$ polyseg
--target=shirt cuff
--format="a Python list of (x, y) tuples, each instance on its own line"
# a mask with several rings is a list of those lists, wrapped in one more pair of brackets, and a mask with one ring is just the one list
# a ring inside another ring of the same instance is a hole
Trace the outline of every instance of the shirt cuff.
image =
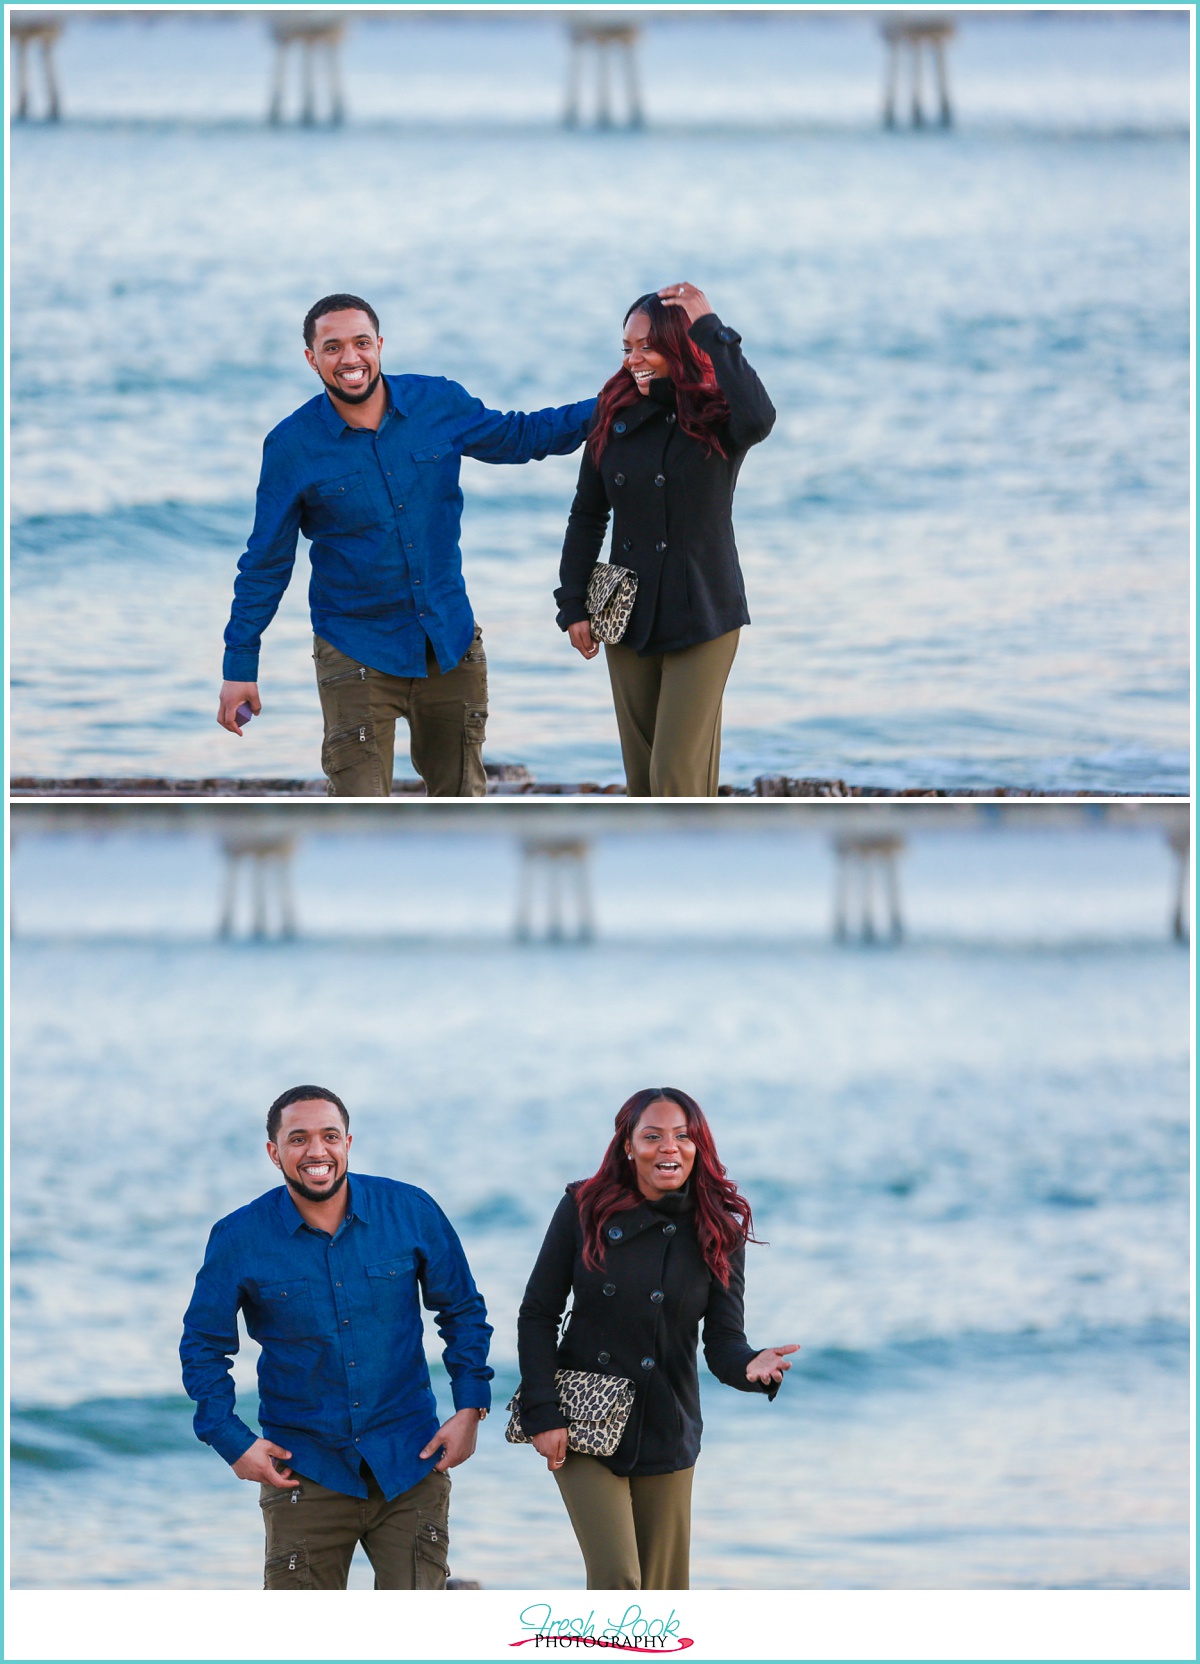
[(207, 1443), (232, 1466), (251, 1447), (258, 1437), (238, 1418), (234, 1416), (218, 1430), (209, 1436)]
[(452, 1382), (452, 1399), (456, 1411), (467, 1409), (491, 1409), (491, 1394), (490, 1385), (486, 1382), (468, 1379)]
[(234, 648), (227, 648), (224, 655), (223, 666), (223, 679), (227, 681), (244, 682), (258, 682), (259, 654), (257, 650)]

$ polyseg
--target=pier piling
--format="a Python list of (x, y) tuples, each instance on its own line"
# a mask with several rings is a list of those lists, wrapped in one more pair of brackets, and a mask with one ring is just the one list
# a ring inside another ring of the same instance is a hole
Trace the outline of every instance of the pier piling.
[(613, 128), (613, 57), (618, 55), (625, 96), (625, 127), (638, 129), (645, 124), (636, 59), (636, 47), (640, 32), (640, 25), (623, 22), (589, 22), (573, 21), (568, 25), (570, 45), (564, 125), (572, 128), (580, 125), (583, 87), (588, 65), (592, 66), (595, 91), (595, 127), (603, 129)]
[(855, 935), (863, 943), (873, 943), (885, 935), (891, 942), (898, 942), (904, 937), (898, 878), (898, 857), (904, 847), (904, 838), (898, 834), (847, 834), (834, 839), (837, 858), (835, 901), (834, 938), (843, 943)]
[(896, 114), (902, 60), (907, 63), (910, 98), (910, 119), (913, 129), (926, 126), (922, 86), (922, 61), (927, 52), (931, 61), (938, 102), (938, 125), (946, 129), (954, 124), (946, 60), (946, 43), (955, 35), (955, 24), (946, 18), (928, 18), (896, 17), (883, 22), (881, 31), (887, 46), (887, 57), (883, 109), (883, 125), (890, 130), (897, 125)]
[(594, 921), (588, 868), (589, 842), (586, 838), (528, 837), (522, 840), (522, 861), (519, 881), (515, 933), (517, 941), (533, 940), (541, 919), (541, 939), (553, 942), (568, 940), (587, 942), (594, 938)]
[(299, 123), (309, 127), (317, 123), (317, 62), (323, 67), (329, 125), (339, 125), (345, 118), (340, 69), (340, 50), (345, 31), (345, 21), (334, 17), (305, 13), (281, 15), (272, 19), (270, 26), (276, 49), (272, 87), (267, 119), (270, 126), (283, 123), (289, 64), (295, 47), (300, 59), (300, 94)]
[(248, 874), (247, 934), (251, 940), (292, 939), (296, 934), (296, 921), (291, 878), (291, 865), (294, 849), (293, 836), (229, 835), (223, 841), (226, 864), (218, 938), (230, 940), (238, 933), (239, 895), (244, 888), (240, 878), (243, 872)]
[(40, 49), (46, 102), (44, 120), (52, 123), (61, 119), (62, 109), (53, 51), (64, 27), (60, 19), (17, 14), (10, 19), (11, 38), (17, 48), (17, 96), (15, 114), (17, 120), (24, 121), (30, 118), (31, 78), (29, 64), (29, 52), (35, 45)]

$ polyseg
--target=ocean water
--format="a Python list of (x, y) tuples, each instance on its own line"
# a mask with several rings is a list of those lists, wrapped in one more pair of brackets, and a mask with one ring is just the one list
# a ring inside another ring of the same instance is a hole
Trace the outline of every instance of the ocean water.
[[(318, 292), (365, 291), (381, 311), (387, 367), (452, 376), (497, 407), (534, 407), (584, 396), (612, 373), (622, 312), (634, 294), (686, 274), (738, 328), (780, 411), (776, 431), (743, 468), (736, 515), (751, 612), (726, 702), (724, 778), (741, 785), (763, 771), (840, 775), (863, 783), (1181, 791), (1188, 787), (1189, 17), (1182, 13), (962, 16), (950, 59), (959, 121), (954, 133), (877, 130), (882, 47), (868, 17), (690, 15), (647, 18), (643, 48), (649, 124), (643, 132), (565, 132), (556, 124), (566, 62), (561, 20), (540, 15), (356, 21), (345, 54), (350, 120), (338, 131), (261, 127), (270, 60), (262, 20), (70, 21), (62, 54), (68, 120), (14, 130), (11, 147), (13, 769), (16, 773), (316, 774), (318, 730), (300, 559), (262, 658), (263, 716), (239, 743), (211, 720), (233, 569), (248, 530), (262, 436), (315, 386), (300, 354), (299, 319)], [(557, 458), (518, 470), (464, 465), (466, 574), (492, 665), (489, 758), (526, 763), (542, 780), (620, 779), (619, 754), (603, 669), (575, 657), (554, 624), (551, 594), (576, 463)]]
[[(458, 1226), (494, 1322), (498, 1405), (515, 1385), (515, 1312), (561, 1185), (595, 1167), (618, 1103), (644, 1083), (681, 1084), (708, 1108), (724, 1161), (752, 1201), (764, 1245), (749, 1251), (747, 1325), (752, 1340), (804, 1347), (775, 1405), (745, 1399), (705, 1380), (705, 1442), (697, 1473), (693, 1587), (1186, 1587), (1189, 1561), (1189, 984), (1187, 956), (1165, 933), (1170, 859), (1153, 829), (1042, 830), (914, 834), (902, 869), (910, 938), (897, 949), (837, 948), (829, 942), (830, 862), (823, 837), (782, 831), (600, 839), (594, 863), (601, 930), (592, 946), (517, 945), (510, 936), (516, 859), (505, 836), (310, 838), (296, 861), (302, 936), (288, 944), (213, 941), (218, 862), (200, 836), (21, 837), (14, 862), (11, 1377), (13, 1419), (11, 1574), (15, 1587), (255, 1588), (261, 1576), (256, 1498), (193, 1438), (175, 1356), (180, 1318), (211, 1222), (273, 1183), (260, 1132), (265, 1103), (293, 1079), (325, 1081), (351, 1104), (356, 1166), (428, 1187)], [(532, 1453), (506, 1446), (494, 1415), (475, 1459), (454, 1476), (452, 1567), (491, 1588), (582, 1587), (582, 1567), (551, 1480)], [(254, 1412), (250, 1343), (235, 1366), (244, 1409)]]

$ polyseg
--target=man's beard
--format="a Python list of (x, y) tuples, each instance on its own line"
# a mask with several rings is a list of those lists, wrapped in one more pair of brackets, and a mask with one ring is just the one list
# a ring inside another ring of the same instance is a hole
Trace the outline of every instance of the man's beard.
[(299, 1179), (284, 1172), (285, 1180), (289, 1187), (311, 1202), (318, 1203), (329, 1200), (338, 1192), (348, 1177), (348, 1168), (344, 1168), (340, 1175), (327, 1190), (319, 1191), (308, 1186)]
[(331, 396), (348, 405), (358, 405), (364, 403), (371, 397), (379, 383), (382, 372), (378, 371), (369, 382), (364, 391), (357, 393), (350, 393), (343, 390), (336, 382), (332, 383), (321, 377), (322, 382)]

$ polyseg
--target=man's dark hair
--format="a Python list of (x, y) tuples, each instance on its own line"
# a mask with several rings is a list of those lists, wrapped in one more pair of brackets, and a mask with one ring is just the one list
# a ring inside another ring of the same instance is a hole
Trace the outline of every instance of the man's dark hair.
[(338, 293), (323, 297), (310, 308), (304, 319), (303, 331), (306, 348), (312, 348), (315, 337), (315, 325), (320, 318), (328, 313), (346, 310), (360, 310), (366, 313), (370, 319), (376, 336), (380, 333), (378, 316), (370, 304), (360, 297), (350, 294)]
[(268, 1112), (266, 1125), (269, 1141), (277, 1144), (280, 1123), (284, 1109), (297, 1102), (318, 1100), (330, 1102), (339, 1110), (346, 1130), (349, 1130), (349, 1115), (343, 1103), (335, 1093), (317, 1085), (299, 1085), (284, 1092), (272, 1104)]

